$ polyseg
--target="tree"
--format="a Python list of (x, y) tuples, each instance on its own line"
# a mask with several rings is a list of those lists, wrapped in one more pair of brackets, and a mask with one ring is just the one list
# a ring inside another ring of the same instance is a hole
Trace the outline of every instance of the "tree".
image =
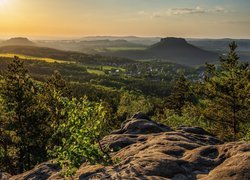
[(205, 79), (202, 90), (203, 98), (205, 105), (204, 114), (206, 118), (210, 121), (212, 125), (220, 136), (224, 138), (229, 139), (233, 138), (234, 140), (243, 136), (246, 131), (244, 125), (249, 121), (250, 117), (250, 85), (249, 80), (250, 76), (249, 71), (249, 67), (247, 63), (242, 63), (239, 61), (239, 57), (236, 52), (237, 45), (233, 41), (229, 46), (229, 52), (227, 56), (220, 57), (220, 65), (216, 66), (212, 64), (207, 64), (207, 71)]
[(2, 105), (3, 105), (6, 118), (1, 124), (1, 127), (3, 131), (1, 134), (5, 134), (6, 140), (4, 143), (4, 148), (6, 153), (12, 152), (12, 159), (16, 159), (16, 161), (13, 160), (12, 166), (15, 167), (11, 170), (15, 173), (20, 173), (24, 171), (29, 169), (39, 162), (43, 161), (46, 155), (44, 132), (45, 127), (44, 123), (44, 119), (45, 113), (40, 107), (37, 97), (40, 87), (35, 81), (31, 79), (28, 73), (27, 69), (24, 68), (24, 62), (20, 61), (16, 56), (13, 61), (8, 67), (8, 69), (4, 76), (0, 91), (2, 99)]
[(68, 98), (71, 97), (71, 92), (69, 87), (67, 83), (58, 71), (54, 71), (54, 72), (50, 78), (44, 83), (44, 87), (43, 92), (41, 95), (41, 102), (47, 110), (48, 115), (47, 116), (46, 123), (47, 121), (49, 128), (50, 126), (50, 133), (49, 131), (50, 136), (49, 141), (47, 148), (49, 150), (50, 150), (56, 145), (60, 145), (62, 143), (61, 140), (61, 134), (57, 134), (55, 133), (58, 128), (60, 124), (64, 122), (66, 118), (65, 116), (61, 114), (62, 109), (64, 108), (64, 103), (60, 100), (64, 97)]
[(166, 98), (166, 107), (169, 109), (174, 110), (175, 113), (181, 116), (182, 114), (182, 110), (184, 106), (194, 102), (195, 98), (191, 88), (191, 84), (186, 78), (184, 75), (181, 75), (177, 80), (173, 88), (171, 95)]
[(79, 168), (80, 166), (85, 160), (91, 163), (111, 163), (111, 159), (105, 149), (101, 146), (100, 140), (102, 133), (105, 129), (106, 120), (108, 114), (104, 107), (101, 103), (93, 103), (84, 98), (80, 100), (74, 99), (63, 98), (59, 99), (64, 103), (64, 109), (61, 110), (62, 115), (66, 116), (66, 121), (61, 123), (58, 128), (56, 133), (62, 134), (62, 144), (55, 146), (52, 152), (53, 156), (57, 157), (66, 174), (64, 175), (73, 175), (75, 168)]
[(150, 99), (140, 94), (133, 91), (129, 91), (131, 92), (124, 92), (121, 97), (120, 100), (120, 102), (118, 106), (117, 114), (119, 118), (120, 119), (125, 120), (129, 118), (133, 115), (138, 112), (142, 112), (148, 115), (149, 113), (153, 111), (154, 107), (150, 102)]

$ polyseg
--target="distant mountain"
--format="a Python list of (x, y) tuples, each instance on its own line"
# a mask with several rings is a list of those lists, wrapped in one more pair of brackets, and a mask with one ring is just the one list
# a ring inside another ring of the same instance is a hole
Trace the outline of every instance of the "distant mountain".
[(86, 41), (103, 40), (108, 40), (112, 41), (119, 40), (125, 40), (132, 43), (144, 45), (148, 46), (153, 44), (157, 42), (162, 38), (158, 37), (145, 37), (129, 36), (90, 36), (86, 37), (80, 39)]
[(128, 50), (112, 52), (107, 52), (103, 54), (109, 55), (128, 58), (141, 60), (154, 59), (159, 60), (163, 60), (180, 64), (193, 66), (198, 65), (202, 65), (206, 62), (213, 62), (218, 60), (218, 55), (217, 53), (204, 50), (193, 45), (188, 43), (185, 39), (181, 38), (167, 37), (169, 38), (162, 38), (159, 43), (154, 44), (146, 49), (147, 50)]
[(161, 39), (161, 41), (153, 45), (146, 50), (150, 52), (153, 54), (158, 58), (165, 59), (169, 59), (179, 63), (190, 65), (196, 65), (203, 64), (208, 61), (212, 61), (217, 60), (218, 54), (208, 51), (204, 50), (193, 45), (188, 43), (185, 39), (181, 38), (177, 38), (169, 37), (170, 38), (165, 38)]
[(238, 47), (238, 51), (250, 51), (250, 39), (234, 39), (227, 38), (223, 39), (188, 39), (187, 41), (192, 44), (196, 46), (200, 47), (204, 49), (216, 51), (221, 52), (227, 52), (228, 50), (228, 46), (230, 42), (234, 41), (237, 43)]
[(110, 48), (115, 48), (113, 49), (120, 48), (138, 48), (138, 47), (142, 48), (146, 48), (147, 46), (140, 44), (138, 44), (122, 39), (111, 40), (107, 39), (99, 39), (93, 40), (87, 39), (89, 40), (70, 40), (64, 41), (66, 40), (48, 41), (41, 41), (43, 40), (37, 41), (37, 43), (39, 46), (55, 48), (62, 50), (78, 51), (80, 52), (94, 54), (98, 53), (100, 51), (105, 51), (105, 49)]
[(95, 47), (103, 48), (112, 47), (144, 47), (144, 46), (140, 44), (136, 44), (123, 39), (110, 40), (108, 39), (104, 39), (102, 40), (87, 40), (78, 42), (78, 46), (87, 47), (92, 47), (90, 46)]
[(12, 38), (8, 40), (4, 41), (0, 43), (0, 46), (11, 46), (15, 45), (22, 46), (36, 46), (36, 44), (28, 39), (29, 38), (21, 37), (14, 37), (16, 38)]

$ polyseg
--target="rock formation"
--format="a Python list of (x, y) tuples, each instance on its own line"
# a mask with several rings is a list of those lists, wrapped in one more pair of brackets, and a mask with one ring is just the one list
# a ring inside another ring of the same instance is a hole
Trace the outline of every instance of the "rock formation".
[[(91, 165), (84, 163), (76, 173), (74, 179), (162, 179), (185, 180), (200, 179), (207, 180), (230, 179), (245, 180), (250, 179), (250, 144), (245, 142), (239, 142), (223, 143), (215, 137), (199, 127), (181, 127), (176, 130), (155, 122), (140, 114), (137, 115), (123, 123), (121, 129), (114, 132), (110, 135), (103, 138), (102, 145), (108, 147), (114, 151), (110, 154), (117, 163), (113, 166)], [(32, 170), (19, 175), (10, 177), (12, 179), (18, 180), (23, 179), (64, 179), (59, 176), (60, 169), (57, 165), (49, 162), (38, 165)], [(3, 177), (9, 178), (6, 174)]]
[(217, 54), (212, 52), (206, 51), (188, 43), (185, 39), (181, 38), (177, 38), (170, 37), (166, 38), (162, 38), (161, 41), (155, 44), (148, 48), (148, 51), (152, 52), (157, 57), (163, 59), (168, 59), (173, 61), (179, 63), (187, 65), (192, 65), (203, 64), (206, 62), (216, 61), (218, 59), (218, 55)]
[(0, 44), (0, 46), (35, 46), (35, 43), (34, 43), (27, 38), (23, 37), (14, 37), (16, 38), (12, 38), (5, 41)]
[(106, 52), (102, 53), (105, 55), (109, 55), (126, 58), (135, 59), (141, 59), (146, 60), (144, 59), (153, 60), (151, 59), (166, 61), (176, 63), (183, 65), (193, 66), (200, 65), (204, 65), (206, 61), (207, 62), (215, 62), (218, 60), (219, 54), (214, 52), (207, 51), (197, 47), (189, 43), (184, 39), (183, 38), (167, 37), (168, 38), (163, 38), (159, 41), (161, 42), (156, 43), (144, 50), (126, 50), (111, 52)]

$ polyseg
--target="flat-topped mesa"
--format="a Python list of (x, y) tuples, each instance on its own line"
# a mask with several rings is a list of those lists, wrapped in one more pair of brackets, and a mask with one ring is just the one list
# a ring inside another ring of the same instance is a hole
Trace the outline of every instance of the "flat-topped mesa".
[(189, 47), (193, 45), (191, 45), (183, 38), (168, 37), (166, 38), (162, 38), (159, 42), (155, 44), (148, 48), (150, 49), (148, 50), (159, 51), (165, 50), (170, 49), (168, 50), (172, 49), (176, 50), (182, 48), (191, 48)]
[(162, 43), (171, 44), (172, 45), (187, 44), (187, 41), (183, 38), (169, 37), (165, 38), (163, 38), (159, 41)]
[(13, 37), (15, 38), (11, 38), (5, 41), (1, 44), (0, 45), (1, 46), (11, 46), (15, 45), (22, 46), (35, 46), (35, 43), (29, 40), (28, 38), (24, 37)]

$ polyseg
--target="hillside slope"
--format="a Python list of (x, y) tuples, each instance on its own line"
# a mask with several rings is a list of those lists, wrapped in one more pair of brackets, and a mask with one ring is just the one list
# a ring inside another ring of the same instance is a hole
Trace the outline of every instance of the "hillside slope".
[(151, 52), (159, 58), (166, 59), (171, 59), (176, 61), (180, 63), (191, 64), (189, 65), (203, 64), (208, 61), (212, 61), (218, 57), (218, 55), (217, 54), (212, 52), (206, 51), (188, 43), (185, 39), (181, 38), (162, 38), (161, 41), (155, 44), (148, 48), (148, 51)]
[(36, 44), (28, 39), (29, 38), (21, 37), (15, 37), (17, 38), (12, 38), (7, 40), (0, 43), (0, 46), (36, 46)]
[(94, 55), (71, 51), (65, 51), (51, 48), (34, 46), (2, 46), (4, 47), (0, 47), (0, 54), (9, 53), (25, 55), (30, 56), (45, 58), (50, 58), (65, 61), (70, 61), (82, 63), (91, 64), (97, 65), (102, 63), (103, 62), (113, 64), (111, 63), (122, 64), (126, 64), (134, 62), (133, 60), (127, 59), (125, 58), (107, 57), (99, 55)]
[(134, 59), (140, 59), (145, 60), (150, 59), (163, 60), (180, 64), (194, 66), (198, 65), (202, 65), (206, 62), (214, 62), (218, 60), (218, 54), (213, 52), (206, 51), (188, 43), (185, 39), (181, 38), (175, 38), (171, 37), (169, 38), (165, 38), (161, 39), (161, 41), (155, 44), (154, 44), (145, 50), (129, 50), (125, 51), (109, 52), (104, 53), (110, 55), (114, 56), (123, 57)]
[[(113, 159), (119, 159), (119, 163), (113, 166), (91, 165), (85, 162), (77, 172), (74, 179), (175, 179), (190, 180), (201, 179), (205, 180), (232, 179), (237, 179), (246, 180), (250, 178), (250, 144), (245, 142), (233, 142), (224, 144), (215, 137), (202, 129), (197, 127), (181, 127), (175, 130), (153, 121), (139, 113), (135, 115), (124, 123), (120, 129), (105, 137), (102, 141), (102, 145), (114, 150), (112, 154)], [(47, 162), (37, 166), (33, 170), (11, 177), (7, 173), (2, 175), (13, 180), (26, 179), (64, 179), (58, 174), (61, 170), (59, 166), (51, 162)]]
[(78, 54), (85, 55), (82, 53), (78, 53), (67, 51), (63, 51), (51, 48), (43, 47), (25, 46), (19, 46), (15, 45), (17, 46), (4, 46), (0, 47), (0, 53), (13, 53), (26, 55), (30, 56), (43, 57), (53, 58), (63, 60), (69, 60), (71, 55), (74, 54)]

